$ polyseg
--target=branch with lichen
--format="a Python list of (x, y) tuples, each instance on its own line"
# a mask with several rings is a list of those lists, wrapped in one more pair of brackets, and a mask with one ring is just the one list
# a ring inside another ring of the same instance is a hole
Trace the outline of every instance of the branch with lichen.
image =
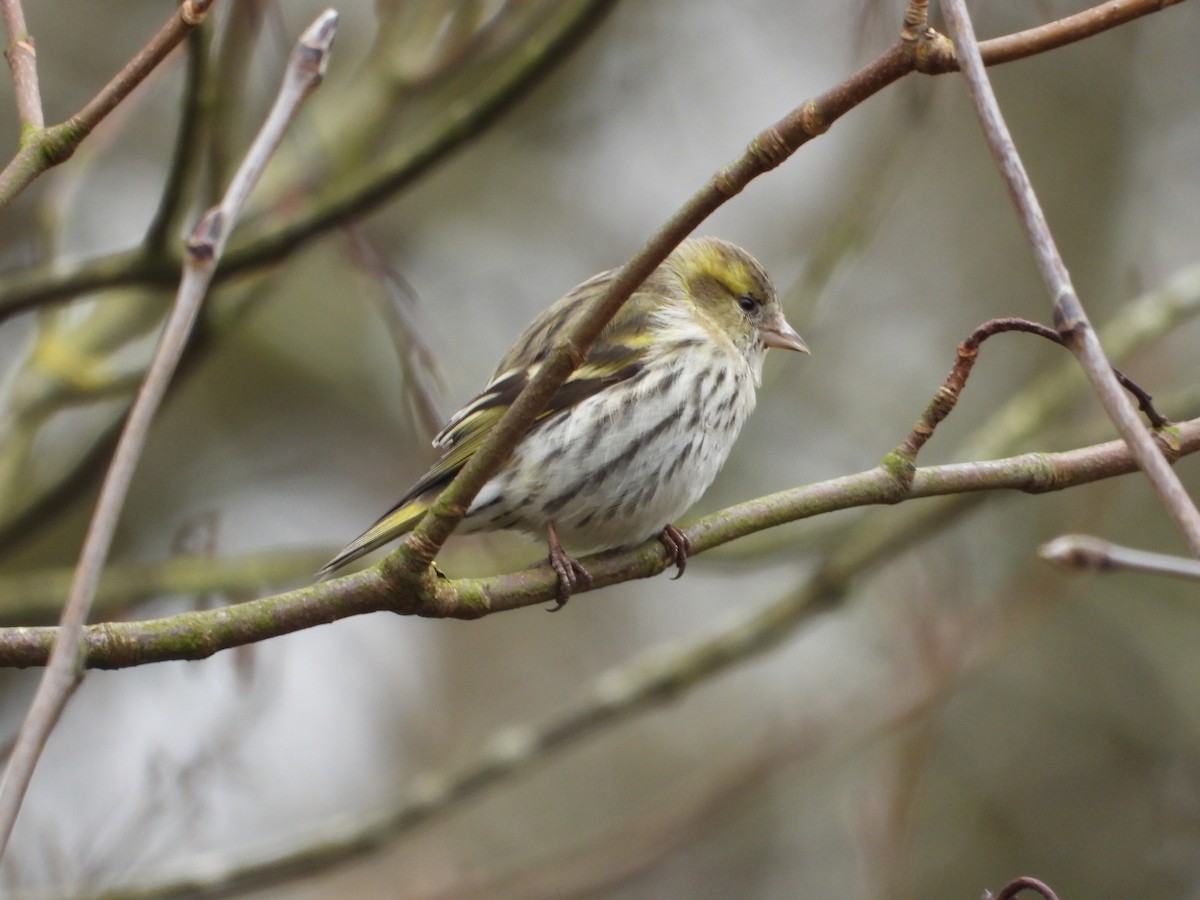
[[(269, 214), (234, 238), (216, 280), (275, 261), (304, 240), (371, 209), (407, 185), (467, 138), (477, 133), (526, 89), (609, 8), (607, 2), (594, 2), (580, 5), (551, 40), (542, 43), (542, 52), (525, 59), (508, 74), (453, 119), (415, 145), (407, 143), (390, 154), (381, 154), (381, 162), (348, 179), (329, 177), (335, 196), (314, 196), (296, 208), (290, 205), (281, 225)], [(688, 229), (743, 186), (826, 128), (837, 118), (889, 83), (915, 71), (934, 74), (955, 70), (955, 62), (947, 41), (927, 28), (909, 27), (905, 39), (844, 83), (805, 104), (754, 140), (744, 156), (721, 172), (668, 226), (669, 234), (652, 243), (617, 287), (628, 291), (639, 273), (648, 271)], [(21, 271), (0, 279), (0, 317), (30, 306), (104, 287), (134, 285), (155, 289), (168, 287), (177, 276), (178, 260), (133, 249), (88, 262)], [(1007, 62), (1087, 37), (1161, 8), (1163, 4), (1134, 0), (1112, 0), (1093, 9), (1046, 26), (985, 42), (981, 50), (987, 63)], [(9, 528), (71, 477), (66, 473), (53, 484), (38, 487), (24, 480), (7, 480), (31, 495), (20, 502), (4, 503)], [(561, 355), (538, 389), (544, 395), (553, 381), (566, 377)], [(130, 301), (139, 308), (161, 308), (162, 303), (148, 299)], [(19, 456), (22, 441), (9, 441), (7, 457)], [(20, 472), (20, 460), (9, 460), (0, 472)], [(79, 472), (87, 454), (78, 459), (70, 472)], [(65, 395), (50, 382), (48, 396)], [(506, 438), (511, 442), (521, 429), (513, 426)], [(102, 305), (109, 301), (102, 295), (94, 303)], [(347, 135), (346, 144), (359, 143)], [(530, 409), (537, 403), (531, 394)]]
[[(595, 677), (562, 709), (536, 719), (505, 724), (480, 737), (456, 762), (441, 761), (417, 775), (378, 808), (329, 819), (288, 846), (253, 846), (183, 864), (169, 879), (120, 889), (123, 897), (153, 897), (228, 892), (253, 885), (287, 882), (384, 846), (436, 818), (451, 815), (482, 793), (542, 768), (551, 759), (634, 717), (673, 703), (740, 664), (769, 652), (813, 623), (818, 614), (848, 597), (854, 573), (842, 570), (840, 582), (826, 563), (800, 584), (715, 632), (674, 639), (647, 648)], [(1012, 615), (1014, 608), (1045, 604), (1045, 598), (1021, 591), (1004, 605), (1005, 613), (982, 628), (976, 610), (941, 611), (935, 616), (908, 617), (891, 633), (899, 644), (919, 640), (923, 652), (894, 684), (894, 692), (867, 687), (874, 699), (887, 694), (877, 714), (869, 715), (863, 732), (832, 740), (829, 718), (846, 719), (825, 704), (773, 726), (769, 742), (746, 755), (701, 771), (700, 784), (673, 783), (663, 796), (648, 797), (643, 811), (634, 810), (614, 832), (616, 845), (600, 853), (599, 877), (608, 883), (641, 861), (665, 858), (688, 839), (688, 824), (700, 824), (707, 810), (719, 808), (780, 769), (822, 758), (836, 748), (852, 754), (890, 734), (910, 732), (914, 722), (940, 706), (960, 680), (981, 669), (1006, 648), (1022, 617)], [(570, 868), (578, 853), (594, 858), (590, 848), (569, 853), (567, 859), (540, 859), (533, 863), (539, 885), (548, 872), (558, 891), (570, 895), (597, 885), (553, 879), (555, 868)], [(502, 876), (507, 892), (485, 877), (483, 884), (453, 882), (437, 897), (527, 896)]]
[[(85, 628), (84, 665), (94, 668), (121, 668), (171, 660), (206, 658), (218, 652), (361, 614), (383, 611), (424, 617), (472, 619), (507, 610), (550, 603), (557, 597), (556, 575), (541, 564), (519, 572), (485, 578), (446, 580), (433, 577), (400, 591), (391, 586), (379, 566), (335, 580), (225, 608), (190, 612), (155, 620), (99, 623)], [(897, 479), (888, 465), (751, 500), (705, 517), (686, 530), (697, 554), (758, 531), (837, 510), (957, 494), (1001, 490), (1046, 493), (1135, 472), (1136, 466), (1123, 441), (1113, 441), (1058, 453), (1030, 453), (1004, 459), (917, 468), (909, 481)], [(592, 590), (626, 581), (658, 575), (671, 564), (661, 543), (652, 539), (633, 549), (596, 554), (584, 560), (593, 576)], [(53, 627), (0, 629), (0, 667), (25, 667), (43, 665), (57, 630)], [(1171, 460), (1200, 452), (1200, 418), (1170, 426), (1162, 450)], [(837, 573), (855, 572), (887, 548), (878, 541), (833, 564)]]

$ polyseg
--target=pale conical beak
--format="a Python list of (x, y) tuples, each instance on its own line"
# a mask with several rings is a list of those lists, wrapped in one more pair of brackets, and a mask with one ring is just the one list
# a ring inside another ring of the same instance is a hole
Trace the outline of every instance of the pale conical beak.
[(760, 326), (760, 334), (762, 342), (768, 348), (788, 349), (808, 354), (809, 349), (801, 337), (782, 315), (776, 315)]

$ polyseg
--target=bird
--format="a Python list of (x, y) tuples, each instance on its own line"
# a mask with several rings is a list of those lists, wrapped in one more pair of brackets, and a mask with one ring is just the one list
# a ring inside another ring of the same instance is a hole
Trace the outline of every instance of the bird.
[[(549, 564), (558, 578), (558, 610), (577, 588), (590, 586), (591, 575), (575, 556), (632, 546), (658, 534), (681, 577), (691, 548), (685, 533), (672, 523), (702, 496), (723, 466), (746, 419), (754, 409), (767, 348), (809, 352), (804, 340), (787, 321), (767, 271), (745, 250), (720, 238), (701, 236), (683, 240), (628, 299), (594, 341), (582, 362), (559, 388), (496, 473), (481, 488), (458, 527), (464, 533), (512, 529), (546, 539)], [(538, 371), (555, 344), (617, 275), (617, 268), (590, 277), (540, 314), (516, 339), (481, 392), (454, 414), (432, 443), (442, 454), (397, 503), (316, 573), (322, 579), (412, 529)]]

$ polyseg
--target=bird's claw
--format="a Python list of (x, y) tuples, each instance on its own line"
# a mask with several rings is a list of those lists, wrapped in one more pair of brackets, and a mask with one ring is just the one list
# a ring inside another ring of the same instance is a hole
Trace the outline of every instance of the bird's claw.
[(559, 540), (553, 523), (547, 523), (547, 543), (549, 552), (548, 561), (558, 578), (557, 605), (546, 610), (554, 612), (564, 607), (578, 586), (586, 590), (591, 587), (592, 577), (585, 567), (564, 550)]
[(592, 581), (591, 575), (583, 565), (558, 547), (556, 551), (552, 550), (549, 557), (549, 563), (558, 576), (557, 605), (546, 610), (554, 612), (564, 607), (578, 586), (586, 590), (591, 587)]
[(682, 576), (685, 570), (687, 561), (692, 549), (690, 540), (682, 530), (672, 524), (667, 524), (660, 533), (659, 538), (667, 550), (671, 561), (677, 568), (677, 572), (671, 579), (676, 580)]

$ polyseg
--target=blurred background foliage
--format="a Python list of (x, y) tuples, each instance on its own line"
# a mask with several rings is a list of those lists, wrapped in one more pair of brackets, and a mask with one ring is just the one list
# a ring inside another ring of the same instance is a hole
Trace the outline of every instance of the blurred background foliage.
[[(561, 714), (606, 673), (718, 632), (793, 591), (819, 556), (911, 521), (902, 549), (858, 580), (852, 596), (759, 656), (593, 738), (360, 857), (257, 888), (257, 896), (973, 897), (1020, 874), (1038, 875), (1065, 897), (1200, 897), (1200, 617), (1195, 588), (1147, 577), (1065, 578), (1035, 561), (1037, 543), (1070, 529), (1154, 549), (1183, 550), (1144, 482), (1130, 478), (1052, 496), (981, 496), (957, 519), (911, 505), (793, 524), (696, 559), (683, 580), (632, 583), (581, 598), (552, 618), (535, 609), (464, 624), (366, 616), (194, 663), (90, 675), (51, 739), (0, 872), (7, 891), (58, 896), (162, 885), (319, 842), (470, 758), (501, 729)], [(294, 586), (387, 506), (428, 465), (437, 420), (477, 390), (511, 339), (539, 309), (594, 272), (621, 263), (697, 186), (769, 122), (840, 79), (894, 39), (899, 4), (556, 0), (383, 0), (345, 8), (327, 81), (296, 124), (230, 244), (230, 261), (138, 472), (100, 604), (104, 617), (156, 615)], [(760, 403), (727, 468), (695, 512), (874, 465), (910, 428), (969, 330), (992, 315), (1048, 316), (1049, 304), (957, 79), (909, 79), (873, 99), (718, 212), (703, 228), (749, 247), (773, 273), (813, 358), (769, 360)], [(0, 324), (0, 616), (7, 624), (52, 620), (94, 498), (97, 476), (170, 298), (179, 236), (224, 183), (273, 95), (284, 54), (319, 4), (218, 3), (205, 32), (133, 95), (67, 164), (41, 178), (0, 220), (0, 306), (47, 293), (71, 301), (13, 315)], [(998, 92), (1082, 297), (1113, 344), (1139, 336), (1122, 365), (1177, 419), (1198, 415), (1196, 278), (1170, 280), (1199, 262), (1200, 11), (1187, 4), (1079, 44), (993, 71)], [(1111, 435), (1077, 378), (1052, 413), (1042, 374), (1063, 366), (1061, 349), (1010, 335), (988, 343), (960, 406), (923, 454), (924, 463), (1078, 445)], [(65, 119), (146, 40), (169, 7), (133, 2), (81, 25), (78, 4), (49, 0), (30, 7), (48, 121)], [(498, 535), (453, 539), (441, 563), (451, 575), (488, 574), (536, 561), (537, 545)], [(977, 4), (981, 36), (1018, 30), (1083, 8), (1080, 2)], [(9, 734), (29, 700), (36, 672), (0, 675), (0, 708)], [(0, 121), (7, 147), (18, 139), (9, 91)], [(55, 287), (83, 273), (97, 275), (80, 293)], [(1195, 460), (1179, 469), (1200, 494)]]

